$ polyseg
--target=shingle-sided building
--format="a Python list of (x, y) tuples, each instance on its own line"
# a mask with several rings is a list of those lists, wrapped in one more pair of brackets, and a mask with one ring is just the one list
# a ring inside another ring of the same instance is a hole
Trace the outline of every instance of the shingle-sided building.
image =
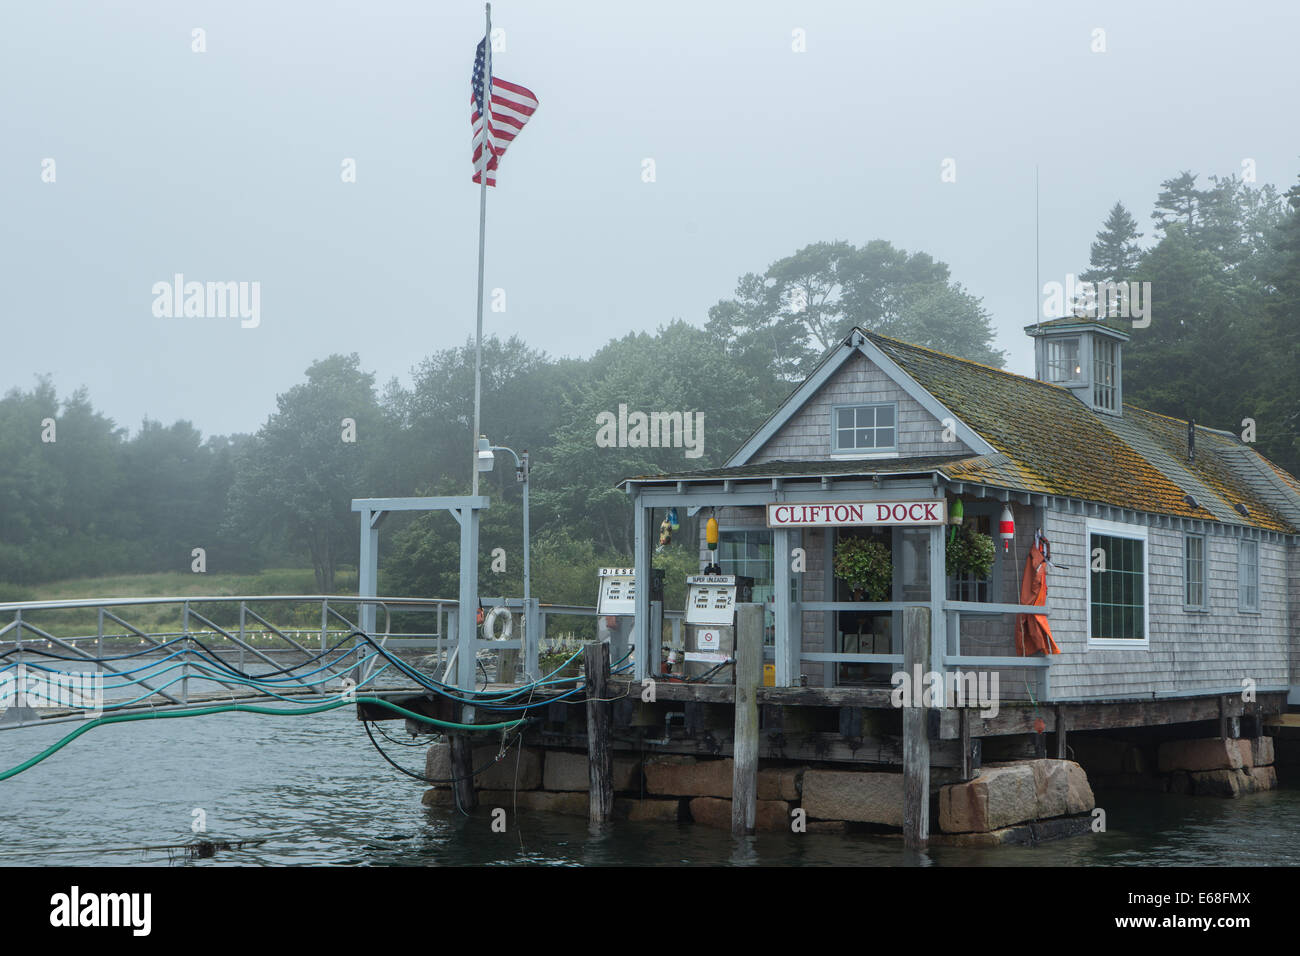
[[(779, 686), (867, 686), (884, 684), (902, 663), (901, 610), (917, 603), (931, 608), (931, 662), (948, 670), (998, 670), (1003, 696), (1058, 701), (1280, 692), (1300, 690), (1300, 481), (1265, 459), (1235, 435), (1159, 415), (1122, 402), (1124, 329), (1103, 322), (1066, 318), (1027, 327), (1036, 351), (1036, 378), (1027, 378), (855, 328), (721, 468), (630, 479), (624, 484), (635, 504), (638, 573), (648, 567), (658, 508), (701, 509), (719, 519), (721, 571), (751, 575), (769, 609), (769, 651)], [(1045, 612), (1060, 654), (1019, 656), (1015, 633), (1022, 569), (1038, 532), (1051, 547)], [(893, 572), (889, 601), (865, 602), (849, 592), (831, 568), (837, 542), (852, 536), (871, 537), (891, 549)], [(994, 570), (983, 579), (945, 573), (946, 520), (959, 499), (966, 523), (998, 540)], [(658, 657), (638, 624), (638, 677)], [(998, 536), (1004, 508), (1014, 517), (1014, 535), (1006, 549)], [(638, 586), (638, 622), (649, 620), (647, 581)]]

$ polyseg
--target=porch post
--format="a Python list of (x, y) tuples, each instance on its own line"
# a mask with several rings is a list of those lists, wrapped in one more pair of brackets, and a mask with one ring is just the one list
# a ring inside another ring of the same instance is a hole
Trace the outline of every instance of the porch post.
[(790, 594), (791, 589), (790, 532), (785, 528), (775, 528), (773, 532), (775, 647), (775, 684), (784, 688), (796, 684), (792, 667), (794, 660), (792, 652), (792, 624)]
[(930, 622), (930, 668), (941, 675), (946, 671), (947, 618), (943, 611), (943, 604), (946, 598), (945, 525), (938, 525), (930, 527)]
[(634, 678), (638, 683), (653, 674), (650, 665), (649, 619), (650, 615), (650, 567), (651, 555), (647, 539), (648, 518), (647, 509), (642, 506), (639, 493), (634, 499), (634, 542), (633, 561), (635, 576), (635, 602), (632, 639), (635, 652)]
[[(377, 596), (377, 573), (378, 535), (376, 527), (383, 513), (365, 509), (360, 512), (360, 566), (358, 570), (358, 596), (362, 598)], [(377, 609), (374, 604), (364, 604), (359, 607), (358, 625), (366, 634), (374, 636)]]

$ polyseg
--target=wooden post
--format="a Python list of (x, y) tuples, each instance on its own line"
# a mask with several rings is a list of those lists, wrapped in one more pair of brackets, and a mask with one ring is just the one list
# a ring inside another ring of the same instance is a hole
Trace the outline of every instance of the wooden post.
[(1056, 755), (1057, 759), (1068, 759), (1068, 753), (1066, 717), (1060, 707), (1056, 707)]
[[(463, 733), (452, 733), (449, 739), (452, 776), (456, 781), (454, 785), (457, 802), (461, 809), (469, 811), (477, 807), (477, 799), (476, 782), (472, 776), (474, 770), (472, 741), (469, 734)], [(474, 722), (474, 708), (466, 705), (462, 710), (462, 722), (468, 724)]]
[(931, 647), (930, 612), (928, 608), (909, 607), (903, 610), (904, 632), (904, 668), (908, 681), (913, 683), (911, 706), (903, 709), (904, 846), (923, 849), (928, 843), (929, 807), (930, 751), (927, 710), (923, 705), (927, 674), (931, 668)]
[(762, 682), (763, 646), (765, 611), (763, 604), (747, 603), (736, 607), (736, 647), (732, 806), (732, 833), (737, 836), (752, 835), (756, 829), (758, 757), (759, 753), (759, 713), (757, 691)]
[(613, 805), (611, 730), (612, 724), (611, 716), (612, 706), (609, 701), (610, 647), (609, 642), (592, 642), (585, 646), (587, 739), (589, 763), (589, 824), (605, 824), (611, 817)]
[(961, 748), (961, 766), (960, 770), (962, 782), (973, 779), (974, 771), (972, 756), (970, 725), (970, 709), (963, 706), (959, 711), (959, 740)]

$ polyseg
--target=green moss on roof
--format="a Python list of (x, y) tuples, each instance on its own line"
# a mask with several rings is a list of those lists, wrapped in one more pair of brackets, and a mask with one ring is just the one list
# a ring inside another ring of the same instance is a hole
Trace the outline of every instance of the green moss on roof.
[[(668, 475), (642, 476), (632, 481), (703, 480), (865, 475), (938, 471), (952, 480), (1103, 503), (1122, 508), (1203, 520), (1227, 520), (1288, 533), (1300, 532), (1300, 482), (1227, 433), (1196, 426), (1196, 460), (1186, 461), (1186, 422), (1125, 404), (1122, 421), (1092, 410), (1066, 388), (859, 329), (888, 358), (996, 449), (997, 454), (860, 460), (822, 459), (754, 463)], [(1208, 489), (1219, 501), (1197, 501), (1202, 507), (1192, 508), (1178, 480)], [(1243, 504), (1250, 514), (1243, 517), (1232, 508)], [(1079, 324), (1089, 320), (1050, 320)]]

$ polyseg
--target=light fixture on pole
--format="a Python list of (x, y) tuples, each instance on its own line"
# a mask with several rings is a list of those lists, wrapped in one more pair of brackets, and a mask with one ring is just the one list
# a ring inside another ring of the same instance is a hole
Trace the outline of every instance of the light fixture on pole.
[(492, 470), (495, 452), (507, 452), (514, 458), (516, 466), (516, 481), (523, 485), (522, 497), (524, 550), (523, 555), (523, 597), (526, 609), (531, 596), (530, 589), (530, 524), (529, 501), (529, 454), (526, 449), (521, 456), (508, 447), (492, 445), (485, 436), (481, 436), (478, 443), (478, 471), (487, 472)]
[(494, 458), (493, 451), (488, 440), (485, 436), (480, 436), (478, 440), (478, 448), (476, 460), (477, 473), (483, 473), (492, 472), (494, 465)]

